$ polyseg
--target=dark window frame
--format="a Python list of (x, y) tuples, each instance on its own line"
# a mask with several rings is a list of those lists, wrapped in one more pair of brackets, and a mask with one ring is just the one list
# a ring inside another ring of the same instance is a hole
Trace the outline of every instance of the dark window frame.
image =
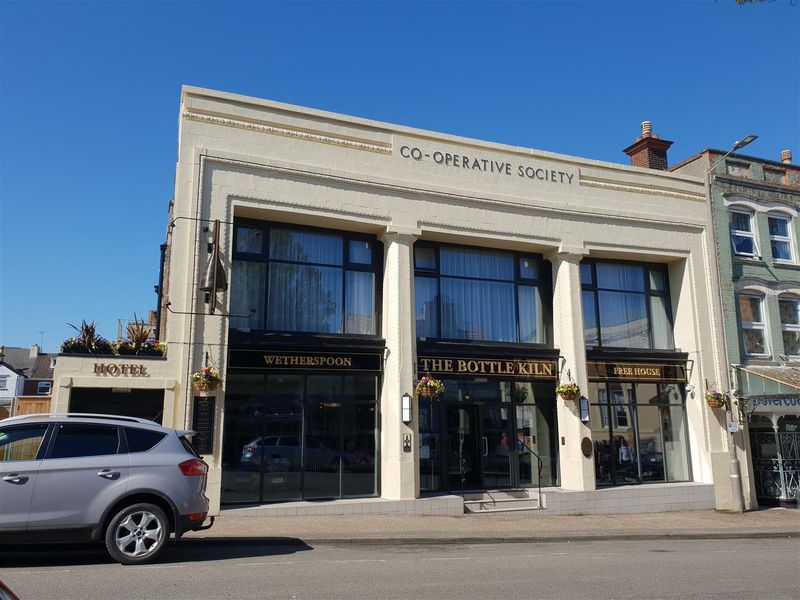
[[(298, 336), (333, 336), (345, 338), (372, 339), (380, 339), (382, 327), (382, 305), (383, 245), (374, 235), (296, 224), (245, 218), (234, 218), (231, 261), (253, 262), (265, 265), (265, 289), (263, 310), (264, 318), (263, 329), (250, 328), (250, 333), (259, 334), (265, 333)], [(267, 327), (268, 320), (269, 300), (270, 266), (272, 263), (341, 269), (342, 290), (341, 305), (342, 332), (299, 331), (271, 329)], [(272, 229), (279, 229), (339, 236), (342, 241), (342, 264), (291, 261), (284, 259), (271, 259), (269, 255)], [(375, 277), (374, 302), (375, 334), (345, 333), (346, 283), (347, 271), (355, 271), (373, 273)], [(240, 226), (260, 230), (263, 236), (263, 247), (260, 253), (237, 252), (237, 246)], [(368, 241), (371, 247), (372, 261), (368, 264), (350, 261), (350, 241)], [(230, 329), (240, 335), (244, 332), (237, 329)]]
[[(581, 293), (586, 292), (592, 293), (594, 297), (595, 313), (595, 319), (597, 330), (597, 344), (584, 343), (588, 347), (608, 349), (630, 349), (660, 351), (666, 351), (675, 350), (674, 333), (674, 317), (672, 308), (668, 266), (664, 264), (635, 261), (592, 259), (583, 259), (580, 264), (590, 266), (592, 283), (584, 283), (581, 277)], [(599, 291), (639, 294), (646, 298), (645, 306), (648, 323), (648, 330), (649, 348), (633, 348), (626, 346), (604, 346), (602, 342), (602, 331), (600, 315)], [(597, 263), (627, 265), (643, 267), (644, 291), (599, 287), (596, 269)], [(652, 312), (650, 298), (653, 297), (664, 298), (672, 337), (672, 348), (654, 348), (654, 342)], [(663, 275), (665, 291), (653, 290), (650, 283), (650, 271), (659, 272)]]
[[(416, 340), (426, 342), (454, 342), (470, 344), (524, 345), (529, 347), (552, 348), (552, 283), (550, 275), (549, 262), (545, 261), (541, 254), (521, 252), (496, 248), (420, 241), (414, 244), (413, 265), (413, 277), (435, 279), (437, 288), (437, 300), (436, 305), (437, 315), (437, 336), (421, 338), (417, 335)], [(515, 322), (514, 320), (516, 341), (474, 340), (459, 338), (442, 338), (441, 280), (445, 278), (472, 281), (486, 281), (498, 283), (511, 283), (514, 287)], [(514, 279), (507, 279), (441, 275), (440, 248), (452, 248), (476, 251), (496, 252), (510, 255), (513, 259)], [(544, 329), (544, 343), (520, 342), (519, 301), (519, 287), (534, 287), (539, 291)], [(416, 248), (429, 248), (434, 250), (436, 268), (417, 268), (416, 263)], [(533, 258), (537, 265), (537, 278), (522, 277), (520, 262), (521, 258)]]

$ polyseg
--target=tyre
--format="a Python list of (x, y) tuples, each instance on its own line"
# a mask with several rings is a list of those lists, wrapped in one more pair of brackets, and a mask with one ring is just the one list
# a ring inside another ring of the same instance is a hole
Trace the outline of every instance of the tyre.
[(166, 515), (162, 509), (154, 504), (144, 503), (138, 503), (122, 509), (112, 518), (105, 532), (105, 541), (106, 549), (113, 559), (123, 564), (133, 565), (146, 563), (154, 559), (165, 546), (170, 534), (169, 523)]

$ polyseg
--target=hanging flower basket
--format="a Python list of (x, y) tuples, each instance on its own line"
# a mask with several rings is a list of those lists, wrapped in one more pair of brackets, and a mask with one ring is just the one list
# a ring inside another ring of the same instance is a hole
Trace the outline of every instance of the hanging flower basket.
[(556, 392), (563, 400), (568, 401), (575, 401), (579, 398), (581, 393), (580, 389), (578, 385), (574, 383), (566, 383), (560, 385), (556, 387)]
[(707, 403), (710, 408), (714, 409), (727, 408), (729, 400), (727, 394), (716, 390), (709, 390), (705, 392), (704, 396)]
[(211, 392), (219, 388), (222, 384), (222, 380), (218, 372), (210, 367), (206, 367), (197, 372), (193, 373), (191, 377), (191, 381), (194, 389), (199, 392)]
[(427, 374), (420, 378), (420, 379), (416, 386), (416, 392), (419, 397), (431, 398), (440, 396), (445, 393), (445, 388), (442, 382), (434, 378), (429, 374)]

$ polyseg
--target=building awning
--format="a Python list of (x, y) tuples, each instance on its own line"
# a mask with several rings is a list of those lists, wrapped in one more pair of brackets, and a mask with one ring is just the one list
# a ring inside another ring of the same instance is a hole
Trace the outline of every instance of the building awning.
[(741, 394), (753, 402), (753, 408), (755, 412), (786, 412), (793, 413), (800, 412), (800, 367), (746, 366), (748, 367), (735, 367), (739, 375), (739, 387)]

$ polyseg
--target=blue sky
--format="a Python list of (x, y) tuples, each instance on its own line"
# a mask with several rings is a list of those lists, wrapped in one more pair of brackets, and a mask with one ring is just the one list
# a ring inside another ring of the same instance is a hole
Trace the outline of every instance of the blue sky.
[(26, 346), (43, 340), (46, 351), (55, 351), (72, 330), (66, 324), (95, 319), (102, 334), (114, 338), (117, 320), (145, 314), (156, 305), (159, 247), (165, 236), (167, 205), (173, 193), (180, 85), (191, 84), (444, 132), (614, 162), (628, 162), (621, 150), (635, 140), (641, 120), (652, 120), (655, 132), (675, 142), (669, 152), (672, 165), (706, 147), (727, 148), (749, 132), (760, 136), (747, 153), (777, 160), (785, 147), (800, 161), (800, 8), (796, 0), (783, 0), (738, 6), (731, 0), (678, 2), (195, 2), (0, 2), (0, 345)]

